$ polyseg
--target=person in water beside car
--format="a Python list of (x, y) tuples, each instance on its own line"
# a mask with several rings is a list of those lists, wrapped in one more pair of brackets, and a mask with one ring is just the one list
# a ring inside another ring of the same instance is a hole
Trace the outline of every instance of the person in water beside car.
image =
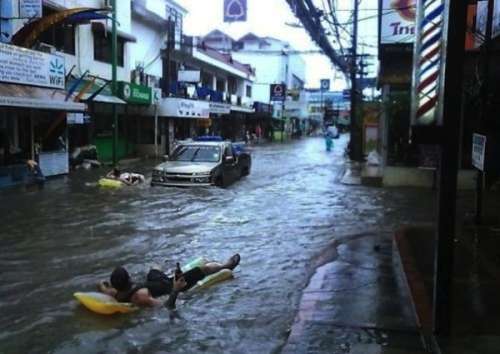
[(127, 185), (136, 185), (145, 181), (144, 176), (140, 174), (127, 172), (123, 173), (118, 169), (116, 167), (106, 175), (106, 178), (111, 179), (118, 180), (126, 184)]
[[(138, 306), (145, 307), (149, 307), (158, 306), (163, 304), (169, 308), (173, 309), (179, 292), (185, 292), (191, 288), (207, 276), (218, 272), (224, 269), (228, 269), (232, 270), (237, 267), (240, 261), (240, 254), (235, 254), (224, 264), (213, 262), (208, 263), (200, 267), (196, 267), (178, 276), (170, 277), (163, 272), (157, 269), (152, 269), (148, 272), (145, 283), (134, 283), (131, 279), (130, 275), (124, 267), (118, 267), (113, 270), (110, 277), (110, 283), (106, 282), (99, 283), (98, 288), (101, 292), (114, 297), (118, 302), (130, 302)], [(168, 300), (164, 303), (156, 298), (169, 294)]]

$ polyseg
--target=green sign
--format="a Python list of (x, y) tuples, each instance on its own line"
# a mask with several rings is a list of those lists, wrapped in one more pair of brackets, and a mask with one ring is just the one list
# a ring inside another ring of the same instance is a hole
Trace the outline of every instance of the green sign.
[(118, 90), (117, 94), (120, 98), (129, 103), (134, 104), (139, 104), (150, 105), (152, 102), (152, 89), (146, 86), (120, 81), (117, 86)]

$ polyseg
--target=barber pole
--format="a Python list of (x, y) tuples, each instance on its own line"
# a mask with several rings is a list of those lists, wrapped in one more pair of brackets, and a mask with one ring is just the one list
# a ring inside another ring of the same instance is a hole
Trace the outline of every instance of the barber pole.
[(416, 125), (424, 125), (441, 124), (438, 120), (440, 115), (439, 111), (442, 92), (441, 87), (441, 80), (444, 75), (443, 54), (444, 51), (443, 32), (445, 22), (444, 11), (444, 0), (417, 0), (417, 21), (414, 57), (413, 86), (412, 123)]

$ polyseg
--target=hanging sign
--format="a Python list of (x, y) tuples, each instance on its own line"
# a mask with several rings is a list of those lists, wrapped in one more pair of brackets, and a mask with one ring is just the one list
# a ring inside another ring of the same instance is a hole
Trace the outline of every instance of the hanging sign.
[(416, 8), (416, 0), (382, 0), (381, 19), (380, 43), (384, 44), (409, 43), (414, 43), (415, 30)]
[(31, 50), (16, 46), (0, 43), (0, 82), (5, 82), (62, 89), (65, 89), (65, 61), (64, 57), (52, 54)]
[(247, 19), (247, 0), (224, 0), (224, 22), (245, 22)]

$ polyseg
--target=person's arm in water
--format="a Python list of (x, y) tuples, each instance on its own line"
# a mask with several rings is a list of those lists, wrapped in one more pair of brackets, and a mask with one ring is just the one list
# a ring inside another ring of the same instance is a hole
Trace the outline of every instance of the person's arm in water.
[(110, 285), (107, 281), (101, 281), (98, 285), (98, 290), (103, 293), (110, 296), (115, 297), (117, 293), (117, 290)]
[(169, 296), (169, 298), (165, 301), (164, 305), (169, 309), (175, 309), (176, 305), (175, 305), (178, 294), (187, 284), (183, 276), (182, 276), (178, 278), (174, 277), (173, 283), (173, 287), (172, 291)]

